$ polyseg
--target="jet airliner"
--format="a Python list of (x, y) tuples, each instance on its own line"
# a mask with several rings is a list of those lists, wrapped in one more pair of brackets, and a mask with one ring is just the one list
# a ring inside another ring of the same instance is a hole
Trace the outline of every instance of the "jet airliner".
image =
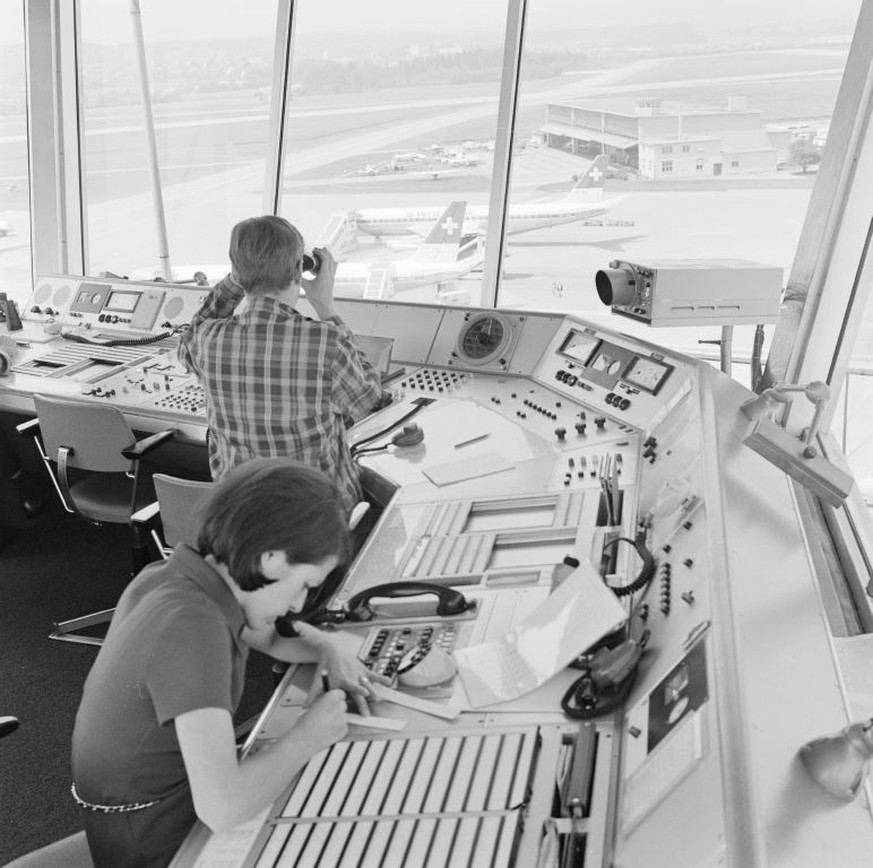
[(455, 201), (430, 221), (431, 231), (414, 254), (405, 259), (382, 262), (338, 262), (335, 280), (335, 293), (346, 297), (360, 295), (366, 298), (387, 298), (397, 292), (431, 284), (447, 283), (469, 272), (482, 263), (484, 255), (480, 248), (469, 254), (461, 231), (465, 221), (466, 201)]
[[(387, 298), (398, 292), (428, 285), (446, 284), (480, 266), (484, 258), (484, 250), (480, 244), (473, 245), (461, 233), (467, 202), (453, 200), (434, 223), (430, 233), (411, 255), (399, 260), (337, 261), (334, 286), (336, 295), (346, 297)], [(173, 282), (188, 283), (193, 282), (208, 286), (223, 278), (229, 272), (226, 264), (193, 267), (187, 266), (173, 267)], [(137, 280), (162, 279), (153, 275), (135, 271), (130, 277)]]
[[(506, 232), (510, 235), (559, 224), (569, 223), (602, 215), (627, 197), (623, 195), (602, 198), (607, 159), (602, 155), (595, 158), (570, 192), (562, 198), (523, 204), (510, 204), (507, 215)], [(379, 237), (386, 235), (424, 235), (441, 213), (438, 207), (398, 208), (362, 209), (352, 212), (358, 232)], [(487, 231), (488, 205), (467, 207), (463, 228), (463, 236), (485, 235)]]

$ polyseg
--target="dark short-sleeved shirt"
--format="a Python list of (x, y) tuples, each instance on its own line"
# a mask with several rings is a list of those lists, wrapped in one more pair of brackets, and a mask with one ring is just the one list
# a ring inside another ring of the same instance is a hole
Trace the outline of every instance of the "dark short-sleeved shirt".
[(180, 544), (167, 562), (149, 565), (128, 585), (117, 606), (105, 640), (86, 681), (73, 735), (72, 772), (79, 797), (94, 805), (123, 805), (161, 800), (142, 810), (116, 814), (82, 810), (96, 868), (154, 868), (168, 864), (196, 818), (174, 721), (177, 716), (201, 708), (223, 708), (234, 714), (243, 691), (247, 650), (240, 636), (244, 623), (242, 610), (223, 578), (191, 548)]
[(337, 316), (317, 322), (301, 315), (295, 309), (272, 297), (248, 296), (244, 311), (235, 312), (245, 292), (229, 277), (215, 285), (179, 342), (178, 359), (197, 377), (206, 395), (210, 469), (216, 480), (235, 466), (257, 457), (290, 457), (323, 471), (337, 484), (347, 513), (363, 497), (346, 436), (345, 417), (357, 422), (374, 409), (381, 397), (381, 381), (347, 325)]

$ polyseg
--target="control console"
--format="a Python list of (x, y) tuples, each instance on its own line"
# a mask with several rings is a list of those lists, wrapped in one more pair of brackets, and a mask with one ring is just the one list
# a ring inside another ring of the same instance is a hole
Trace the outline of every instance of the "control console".
[(82, 385), (81, 394), (87, 397), (120, 405), (141, 408), (149, 408), (164, 413), (177, 414), (202, 421), (205, 417), (205, 395), (195, 377), (187, 372), (171, 351), (151, 358), (140, 364), (122, 369), (97, 383)]
[(48, 329), (50, 323), (57, 323), (61, 335), (83, 338), (95, 343), (125, 340), (135, 341), (170, 334), (189, 323), (209, 292), (208, 287), (130, 281), (122, 279), (96, 278), (75, 278), (68, 276), (43, 276), (38, 279), (36, 287), (22, 314), (23, 321)]
[(538, 378), (554, 384), (558, 391), (570, 397), (637, 429), (648, 430), (690, 389), (689, 364), (682, 360), (668, 357), (663, 350), (620, 335), (605, 335), (589, 327), (571, 324), (559, 331), (535, 372)]

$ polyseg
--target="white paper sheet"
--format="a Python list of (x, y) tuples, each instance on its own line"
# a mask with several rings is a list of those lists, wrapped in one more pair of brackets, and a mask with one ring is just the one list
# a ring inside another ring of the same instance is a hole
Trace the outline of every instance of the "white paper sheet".
[(626, 619), (624, 608), (591, 565), (585, 561), (527, 617), (499, 640), (457, 650), (453, 653), (468, 699), (474, 708), (514, 699), (535, 689), (564, 668), (577, 656), (585, 651), (601, 638), (619, 627)]
[(446, 463), (422, 469), (423, 474), (438, 487), (513, 469), (514, 465), (497, 453), (487, 453), (460, 460)]

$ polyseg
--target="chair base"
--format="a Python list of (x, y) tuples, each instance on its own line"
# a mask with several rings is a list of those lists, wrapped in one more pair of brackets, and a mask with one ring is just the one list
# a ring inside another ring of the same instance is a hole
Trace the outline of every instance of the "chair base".
[(55, 622), (53, 631), (49, 635), (50, 639), (75, 643), (99, 646), (103, 644), (103, 638), (81, 634), (74, 632), (88, 627), (109, 622), (114, 612), (114, 607), (84, 616), (60, 622)]

